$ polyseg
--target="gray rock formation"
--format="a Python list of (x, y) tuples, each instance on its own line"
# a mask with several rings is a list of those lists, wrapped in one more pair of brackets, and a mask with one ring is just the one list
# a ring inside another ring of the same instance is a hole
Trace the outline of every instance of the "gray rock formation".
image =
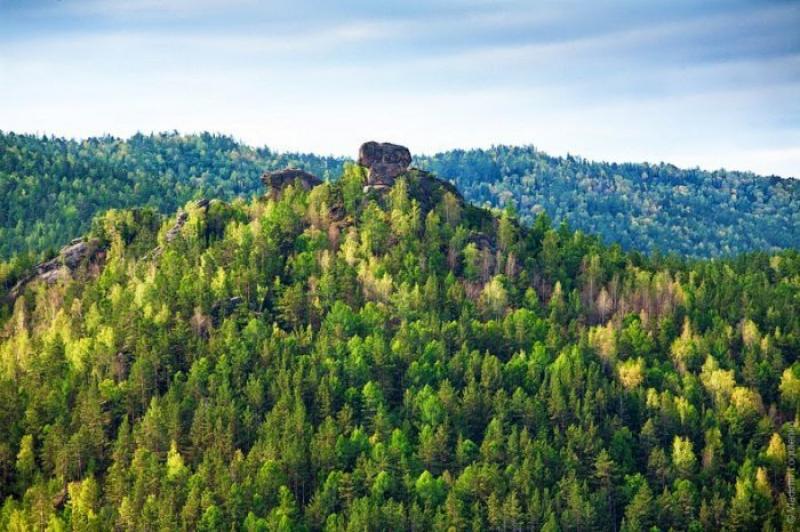
[[(165, 242), (169, 244), (176, 240), (180, 235), (183, 228), (188, 220), (189, 216), (187, 212), (180, 208), (177, 213), (175, 223), (165, 232)], [(201, 209), (207, 212), (211, 202), (208, 198), (202, 198), (193, 202), (193, 206), (198, 209)], [(163, 248), (159, 245), (143, 256), (144, 259), (158, 258), (163, 252)]]
[(39, 264), (25, 277), (19, 280), (6, 296), (11, 302), (21, 295), (27, 285), (32, 282), (38, 280), (52, 285), (59, 280), (72, 274), (83, 263), (94, 258), (99, 251), (99, 240), (87, 240), (79, 238), (74, 240), (60, 250), (58, 255), (52, 259)]
[(180, 233), (183, 227), (188, 219), (188, 215), (185, 211), (181, 210), (178, 213), (175, 224), (166, 231), (165, 238), (166, 242), (170, 243), (176, 239)]
[(269, 187), (270, 196), (275, 199), (279, 199), (282, 192), (287, 186), (292, 185), (298, 182), (305, 190), (309, 190), (323, 182), (314, 175), (299, 169), (287, 168), (279, 171), (266, 172), (262, 175), (261, 179), (265, 186)]
[(412, 160), (410, 152), (406, 147), (389, 143), (380, 143), (371, 141), (365, 143), (360, 146), (358, 164), (368, 169), (368, 175), (365, 190), (373, 189), (390, 188), (397, 177), (407, 171)]

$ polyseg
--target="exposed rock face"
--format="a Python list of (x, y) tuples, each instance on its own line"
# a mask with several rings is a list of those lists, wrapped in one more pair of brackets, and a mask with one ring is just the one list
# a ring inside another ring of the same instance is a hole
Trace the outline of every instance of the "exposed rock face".
[(407, 171), (412, 159), (410, 152), (406, 147), (389, 143), (380, 143), (371, 141), (365, 143), (360, 146), (358, 164), (369, 169), (366, 189), (372, 189), (387, 188), (392, 186), (397, 176)]
[[(182, 230), (189, 218), (189, 214), (182, 209), (179, 209), (177, 213), (175, 223), (169, 228), (165, 234), (165, 242), (169, 244), (176, 240), (180, 235)], [(198, 209), (202, 209), (207, 212), (211, 202), (208, 198), (202, 198), (193, 202), (193, 206)], [(143, 256), (144, 259), (157, 258), (163, 253), (163, 247), (159, 245)]]
[(180, 210), (178, 213), (175, 224), (166, 232), (165, 237), (166, 242), (170, 243), (176, 239), (188, 219), (188, 214), (184, 211)]
[(58, 255), (52, 259), (39, 264), (31, 273), (21, 279), (17, 283), (9, 292), (7, 298), (13, 301), (20, 295), (28, 284), (36, 280), (41, 280), (48, 284), (52, 284), (61, 279), (72, 274), (78, 267), (86, 261), (95, 258), (99, 251), (99, 240), (86, 240), (79, 238), (74, 240), (60, 250)]
[(406, 180), (408, 196), (418, 201), (424, 215), (438, 204), (445, 200), (445, 195), (451, 195), (457, 204), (463, 208), (464, 202), (463, 198), (455, 186), (448, 182), (437, 178), (432, 174), (426, 171), (415, 168), (411, 168), (401, 176)]
[(300, 185), (306, 190), (309, 190), (323, 182), (314, 175), (299, 169), (287, 168), (279, 171), (266, 172), (262, 175), (261, 180), (270, 190), (270, 196), (276, 199), (280, 197), (281, 193), (287, 186), (292, 185), (299, 181)]
[(85, 260), (91, 257), (97, 248), (98, 240), (87, 241), (82, 239), (75, 239), (68, 245), (61, 249), (57, 257), (38, 265), (34, 273), (35, 276), (49, 283), (53, 283), (67, 273), (71, 273)]
[(78, 238), (70, 242), (70, 244), (61, 249), (57, 258), (52, 260), (45, 264), (55, 261), (59, 262), (71, 270), (73, 270), (85, 259), (89, 257), (96, 247), (97, 241), (87, 241), (82, 238)]

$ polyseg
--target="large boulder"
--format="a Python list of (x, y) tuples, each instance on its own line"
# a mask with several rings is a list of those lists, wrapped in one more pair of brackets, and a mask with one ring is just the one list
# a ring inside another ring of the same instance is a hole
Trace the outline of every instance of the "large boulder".
[(262, 175), (261, 179), (265, 186), (269, 188), (271, 196), (276, 199), (280, 197), (281, 193), (287, 186), (299, 183), (302, 188), (309, 190), (322, 183), (320, 179), (304, 170), (291, 168), (287, 168), (277, 171), (266, 172)]
[(410, 152), (407, 147), (389, 143), (380, 143), (372, 141), (364, 143), (360, 148), (358, 163), (368, 169), (367, 188), (378, 188), (391, 187), (398, 176), (406, 172), (412, 160)]

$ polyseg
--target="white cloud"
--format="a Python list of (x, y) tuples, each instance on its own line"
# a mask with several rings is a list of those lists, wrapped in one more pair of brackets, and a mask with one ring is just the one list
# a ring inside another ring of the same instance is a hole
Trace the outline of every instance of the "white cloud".
[[(398, 17), (379, 13), (336, 16), (326, 23), (296, 19), (291, 25), (260, 20), (204, 25), (119, 24), (116, 15), (93, 13), (117, 22), (85, 30), (21, 33), (12, 39), (0, 37), (0, 79), (0, 105), (1, 129), (81, 136), (109, 133), (125, 136), (139, 130), (221, 131), (251, 142), (283, 149), (351, 154), (366, 137), (404, 142), (417, 152), (505, 143), (532, 144), (555, 154), (572, 153), (603, 160), (665, 161), (708, 168), (724, 167), (798, 176), (800, 172), (797, 150), (800, 143), (800, 43), (779, 31), (800, 17), (800, 10), (788, 7), (750, 9), (745, 20), (741, 12), (671, 16), (648, 24), (612, 20), (608, 15), (591, 25), (593, 13), (576, 16), (576, 8), (536, 10), (519, 4), (502, 10), (479, 3), (460, 11), (445, 3), (423, 17), (417, 5), (406, 6)], [(170, 7), (198, 18), (221, 4), (205, 0), (198, 10), (181, 0)], [(158, 6), (144, 0), (110, 8), (151, 14)], [(79, 4), (80, 9), (102, 9), (97, 3)], [(248, 4), (242, 12), (261, 9)]]

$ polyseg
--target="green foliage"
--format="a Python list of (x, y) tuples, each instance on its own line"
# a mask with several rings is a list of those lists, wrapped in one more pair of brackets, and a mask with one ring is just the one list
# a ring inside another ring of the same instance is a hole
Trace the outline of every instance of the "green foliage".
[(772, 251), (800, 247), (800, 184), (797, 180), (758, 176), (747, 172), (683, 170), (669, 164), (624, 164), (593, 162), (576, 157), (551, 157), (531, 147), (496, 146), (487, 150), (455, 150), (415, 159), (420, 166), (454, 182), (465, 197), (477, 204), (500, 209), (512, 204), (519, 213), (523, 222), (532, 223), (538, 214), (545, 212), (556, 222), (567, 220), (571, 226), (602, 237), (607, 242), (618, 242), (625, 249), (649, 253), (659, 251), (693, 257), (727, 256), (754, 250)]
[[(514, 243), (516, 230), (507, 220), (518, 215), (526, 225), (544, 213), (557, 223), (568, 221), (571, 226), (621, 244), (623, 249), (651, 253), (657, 250), (693, 257), (725, 256), (755, 250), (771, 251), (800, 247), (800, 181), (737, 172), (682, 170), (670, 165), (594, 163), (576, 157), (552, 158), (530, 147), (497, 146), (488, 150), (456, 150), (417, 159), (416, 164), (454, 182), (467, 199), (476, 204), (507, 210), (501, 219), (497, 245), (504, 251)], [(273, 152), (266, 148), (254, 149), (221, 135), (137, 134), (126, 140), (105, 136), (81, 141), (0, 132), (0, 221), (0, 259), (30, 262), (55, 250), (87, 229), (92, 215), (112, 208), (151, 207), (162, 213), (171, 213), (189, 200), (203, 197), (225, 199), (262, 194), (261, 172), (289, 166), (303, 168), (327, 181), (343, 177), (342, 200), (346, 213), (354, 212), (365, 178), (363, 169), (341, 158)], [(422, 204), (442, 201), (441, 219), (453, 227), (464, 217), (481, 217), (483, 211), (458, 205), (449, 192), (410, 190), (422, 197)], [(14, 263), (0, 266), (0, 283), (17, 269)]]
[(266, 148), (253, 149), (239, 143), (230, 137), (205, 133), (197, 135), (180, 135), (174, 132), (151, 135), (137, 134), (125, 140), (107, 136), (80, 141), (0, 132), (0, 225), (0, 258), (8, 258), (18, 253), (30, 252), (37, 254), (54, 250), (87, 230), (93, 215), (111, 208), (152, 207), (163, 213), (171, 213), (191, 199), (207, 197), (226, 199), (260, 193), (262, 187), (259, 178), (264, 171), (279, 169), (289, 165), (307, 170), (323, 179), (338, 178), (342, 170), (343, 159), (302, 154), (277, 154)]
[(34, 281), (6, 312), (0, 339), (0, 529), (107, 530), (504, 530), (791, 529), (788, 485), (800, 399), (800, 255), (795, 250), (710, 261), (647, 258), (541, 218), (530, 228), (520, 224), (511, 208), (495, 219), (445, 193), (431, 203), (412, 176), (387, 194), (364, 194), (352, 166), (347, 178), (272, 199), (210, 203), (208, 210), (185, 204), (186, 223), (169, 243), (164, 235), (175, 219), (162, 219), (154, 209), (110, 210), (90, 225), (103, 250), (94, 266), (50, 285)]

